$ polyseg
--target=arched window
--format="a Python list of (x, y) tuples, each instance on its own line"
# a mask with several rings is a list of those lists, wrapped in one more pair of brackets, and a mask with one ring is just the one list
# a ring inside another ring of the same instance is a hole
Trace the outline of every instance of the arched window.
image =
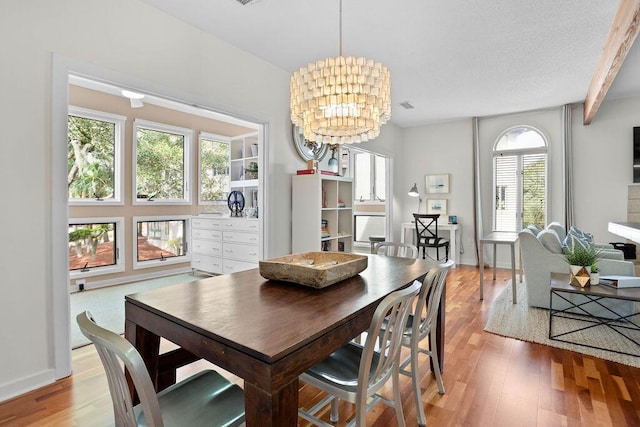
[(494, 179), (494, 204), (493, 231), (518, 231), (531, 224), (544, 227), (547, 215), (547, 141), (542, 132), (530, 126), (514, 126), (504, 131), (497, 139), (493, 147)]

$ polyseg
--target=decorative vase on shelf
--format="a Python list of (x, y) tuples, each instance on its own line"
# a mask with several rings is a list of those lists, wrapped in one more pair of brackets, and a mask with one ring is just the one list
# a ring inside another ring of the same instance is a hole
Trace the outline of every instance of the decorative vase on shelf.
[(590, 285), (598, 285), (599, 283), (599, 273), (597, 272), (593, 272), (591, 273), (590, 274)]
[(570, 284), (576, 286), (585, 287), (590, 285), (590, 266), (570, 265)]

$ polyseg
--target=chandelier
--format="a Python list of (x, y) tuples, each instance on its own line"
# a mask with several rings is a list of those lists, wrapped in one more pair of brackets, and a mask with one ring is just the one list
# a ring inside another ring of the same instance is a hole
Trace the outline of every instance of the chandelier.
[(292, 122), (303, 130), (304, 138), (317, 143), (332, 144), (359, 143), (376, 138), (379, 134), (381, 125), (387, 122), (391, 115), (390, 92), (390, 73), (385, 65), (368, 58), (342, 55), (342, 0), (340, 0), (340, 47), (339, 56), (313, 62), (293, 73), (290, 83), (290, 102)]

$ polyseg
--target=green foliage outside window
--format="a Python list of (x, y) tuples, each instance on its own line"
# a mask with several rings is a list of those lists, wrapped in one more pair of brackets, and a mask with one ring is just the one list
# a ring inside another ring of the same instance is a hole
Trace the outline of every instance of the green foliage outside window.
[(201, 200), (206, 201), (225, 201), (230, 190), (229, 163), (229, 144), (225, 142), (201, 139), (200, 144), (200, 184)]
[(184, 165), (185, 137), (181, 135), (141, 128), (137, 129), (137, 157), (136, 161), (137, 185), (137, 198), (160, 199), (184, 199)]
[(535, 225), (541, 228), (545, 228), (546, 195), (545, 180), (546, 176), (545, 172), (546, 162), (542, 159), (538, 159), (524, 167), (523, 172), (523, 228), (531, 224)]
[(114, 197), (115, 141), (115, 123), (69, 115), (68, 120), (68, 198), (73, 199), (102, 199)]

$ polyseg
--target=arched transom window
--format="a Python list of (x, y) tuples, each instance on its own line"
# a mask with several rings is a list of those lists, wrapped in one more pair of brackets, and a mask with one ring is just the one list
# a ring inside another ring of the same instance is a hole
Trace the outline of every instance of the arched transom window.
[(494, 183), (494, 204), (493, 227), (494, 231), (519, 231), (531, 224), (544, 227), (547, 215), (547, 141), (542, 132), (530, 126), (525, 125), (512, 127), (504, 131), (497, 139), (493, 147)]

